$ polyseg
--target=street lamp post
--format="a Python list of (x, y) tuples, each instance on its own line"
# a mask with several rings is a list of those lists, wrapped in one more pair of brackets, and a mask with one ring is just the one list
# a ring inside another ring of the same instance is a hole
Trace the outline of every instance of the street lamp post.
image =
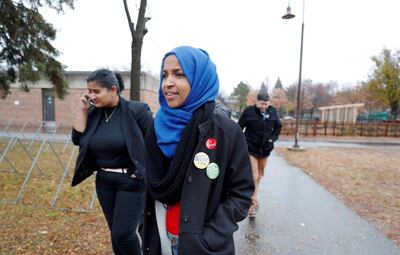
[[(300, 105), (301, 86), (302, 74), (302, 67), (303, 47), (304, 27), (304, 14), (305, 0), (303, 0), (303, 13), (302, 17), (301, 36), (300, 55), (299, 74), (297, 90), (297, 95), (296, 116), (296, 120), (295, 135), (295, 139), (294, 143), (293, 148), (300, 148), (299, 143), (298, 145), (299, 133), (299, 125)], [(290, 3), (288, 5), (286, 14), (282, 16), (282, 19), (291, 19), (295, 17), (295, 15), (291, 13)]]

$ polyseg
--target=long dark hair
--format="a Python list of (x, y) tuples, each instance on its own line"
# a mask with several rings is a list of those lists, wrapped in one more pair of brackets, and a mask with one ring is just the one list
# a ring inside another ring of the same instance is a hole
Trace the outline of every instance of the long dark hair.
[(110, 89), (114, 86), (116, 86), (119, 94), (120, 93), (125, 89), (124, 83), (122, 77), (119, 73), (115, 73), (107, 69), (99, 69), (94, 71), (90, 74), (86, 80), (87, 83), (94, 81), (95, 81), (105, 88)]

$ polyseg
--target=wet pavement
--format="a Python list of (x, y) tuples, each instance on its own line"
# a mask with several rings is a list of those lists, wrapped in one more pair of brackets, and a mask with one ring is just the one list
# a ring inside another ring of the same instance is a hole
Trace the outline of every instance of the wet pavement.
[[(273, 151), (267, 166), (266, 173), (260, 184), (259, 197), (260, 203), (256, 218), (251, 220), (247, 218), (239, 224), (239, 230), (234, 234), (236, 247), (236, 254), (291, 255), (323, 255), (400, 255), (400, 248), (380, 233), (366, 221), (361, 218), (299, 169), (290, 165)], [(276, 144), (280, 146), (285, 146), (284, 142)]]

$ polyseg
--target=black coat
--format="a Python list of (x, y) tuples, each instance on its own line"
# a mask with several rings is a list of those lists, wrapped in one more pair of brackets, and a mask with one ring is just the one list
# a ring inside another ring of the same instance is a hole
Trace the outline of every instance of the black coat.
[[(182, 193), (180, 215), (179, 240), (179, 255), (217, 254), (222, 255), (231, 255), (235, 253), (233, 234), (238, 228), (237, 223), (245, 218), (251, 203), (251, 198), (254, 188), (251, 166), (243, 133), (237, 124), (230, 119), (214, 113), (209, 120), (199, 126), (200, 134), (197, 146), (187, 173)], [(141, 229), (143, 254), (161, 255), (160, 239), (157, 226), (154, 201), (147, 192), (145, 207), (144, 223)], [(220, 171), (219, 175), (216, 179), (212, 180), (207, 177), (205, 170), (198, 170), (193, 163), (194, 156), (197, 152), (204, 152), (209, 156), (210, 161), (218, 164)], [(215, 138), (217, 142), (216, 149), (208, 149), (205, 142), (210, 138)], [(149, 153), (146, 163), (148, 167), (157, 167), (158, 163), (151, 159), (151, 155)]]
[[(122, 123), (123, 133), (125, 137), (126, 144), (130, 158), (141, 175), (144, 176), (145, 172), (145, 155), (144, 136), (153, 121), (152, 114), (147, 104), (134, 101), (128, 101), (121, 97), (120, 98), (120, 104), (122, 116)], [(76, 163), (74, 175), (72, 181), (72, 186), (77, 185), (91, 175), (97, 168), (93, 158), (89, 157), (87, 153), (89, 142), (101, 120), (103, 112), (103, 110), (92, 106), (89, 110), (87, 122), (85, 130), (83, 133), (77, 131), (73, 129), (71, 135), (72, 141), (74, 145), (80, 146), (79, 154)]]
[(250, 106), (245, 109), (240, 117), (238, 122), (239, 126), (243, 129), (245, 128), (245, 135), (250, 155), (260, 158), (263, 157), (267, 157), (272, 150), (274, 146), (273, 142), (278, 140), (282, 126), (276, 109), (271, 106), (268, 107), (266, 112), (268, 117), (264, 121), (260, 110), (255, 106)]

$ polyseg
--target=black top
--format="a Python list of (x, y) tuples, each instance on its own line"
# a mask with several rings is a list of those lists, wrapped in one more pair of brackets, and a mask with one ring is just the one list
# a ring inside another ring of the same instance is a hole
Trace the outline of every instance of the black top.
[(106, 108), (102, 109), (107, 113), (108, 121), (106, 123), (106, 117), (104, 113), (100, 122), (89, 143), (89, 152), (93, 157), (97, 166), (103, 168), (125, 168), (132, 167), (132, 163), (130, 159), (126, 144), (125, 138), (123, 134), (122, 123), (121, 118), (122, 116), (120, 107), (115, 108)]
[[(127, 148), (130, 160), (134, 165), (135, 169), (129, 169), (127, 174), (130, 175), (137, 171), (144, 177), (145, 171), (145, 147), (143, 138), (153, 122), (152, 114), (147, 104), (135, 101), (128, 101), (121, 97), (120, 98), (120, 108), (121, 114), (122, 132)], [(95, 158), (88, 151), (89, 144), (93, 135), (104, 118), (104, 110), (93, 106), (89, 108), (86, 126), (84, 132), (79, 132), (72, 128), (71, 137), (73, 144), (79, 146), (79, 153), (76, 162), (71, 185), (74, 187), (93, 174), (98, 168), (95, 162)]]
[(245, 130), (245, 136), (247, 143), (249, 152), (252, 156), (259, 157), (265, 157), (269, 155), (269, 143), (272, 143), (278, 140), (282, 126), (277, 112), (275, 108), (271, 106), (268, 107), (264, 117), (261, 111), (254, 105), (246, 108), (243, 112), (239, 119), (238, 123), (241, 128)]

